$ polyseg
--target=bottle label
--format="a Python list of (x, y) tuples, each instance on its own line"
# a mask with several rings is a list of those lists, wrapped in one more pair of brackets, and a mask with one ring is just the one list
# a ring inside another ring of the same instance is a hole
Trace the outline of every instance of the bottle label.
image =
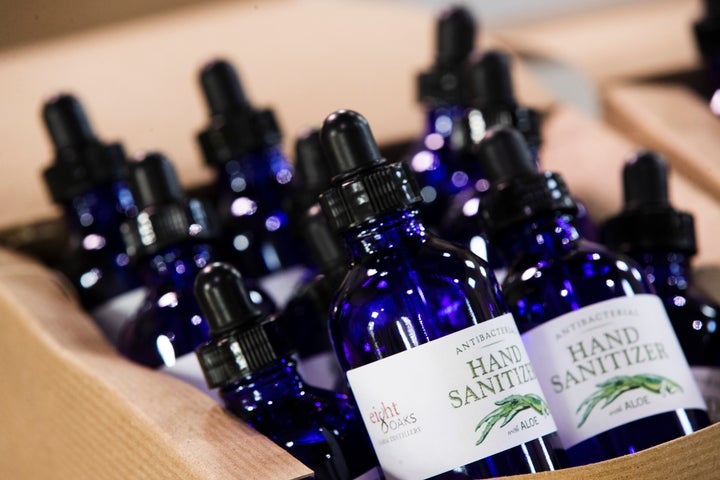
[(691, 370), (694, 378), (707, 405), (708, 410), (708, 414), (712, 423), (720, 422), (720, 367), (692, 366)]
[(641, 294), (603, 301), (560, 316), (523, 334), (523, 339), (556, 422), (563, 447), (567, 449), (602, 432), (642, 418), (679, 409), (706, 409), (703, 399), (692, 378), (688, 365), (661, 301), (656, 295)]
[(119, 335), (126, 323), (130, 321), (142, 303), (148, 291), (143, 287), (138, 287), (115, 297), (94, 308), (90, 313), (93, 319), (103, 332), (108, 340), (116, 346)]
[(556, 428), (511, 314), (505, 314), (395, 355), (348, 371), (347, 376), (382, 469), (388, 479), (409, 480), (424, 479), (476, 461), (554, 432)]

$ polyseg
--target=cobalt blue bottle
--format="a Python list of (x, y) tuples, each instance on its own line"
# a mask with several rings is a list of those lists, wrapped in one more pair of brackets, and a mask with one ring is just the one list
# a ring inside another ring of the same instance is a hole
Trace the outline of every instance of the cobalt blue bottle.
[(301, 283), (280, 315), (296, 348), (298, 360), (298, 370), (302, 376), (310, 385), (336, 391), (347, 391), (346, 381), (332, 347), (328, 331), (328, 319), (332, 300), (347, 270), (347, 251), (331, 230), (317, 202), (307, 210), (305, 216), (299, 219), (302, 229), (303, 241), (316, 268), (311, 276)]
[(639, 263), (663, 302), (697, 383), (707, 404), (710, 420), (714, 423), (720, 421), (720, 333), (718, 326), (720, 307), (694, 284), (690, 263), (697, 250), (693, 215), (675, 210), (668, 200), (667, 164), (660, 156), (652, 152), (640, 152), (624, 166), (623, 174), (624, 194), (624, 208), (618, 215), (607, 220), (603, 229), (603, 241), (611, 249), (625, 253)]
[(418, 76), (418, 97), (426, 112), (425, 128), (420, 138), (407, 155), (407, 162), (415, 173), (423, 199), (421, 210), (428, 226), (432, 228), (440, 225), (452, 196), (463, 188), (467, 176), (459, 167), (456, 147), (453, 143), (452, 132), (467, 106), (465, 72), (467, 60), (474, 46), (476, 31), (475, 21), (470, 12), (462, 7), (452, 7), (441, 14), (436, 25), (436, 56), (434, 64), (429, 71), (422, 73)]
[(281, 133), (271, 110), (253, 108), (246, 98), (236, 72), (229, 63), (219, 60), (205, 66), (200, 74), (201, 85), (211, 113), (211, 124), (197, 136), (206, 162), (217, 171), (217, 207), (223, 227), (224, 248), (229, 252), (228, 258), (249, 278), (258, 279), (272, 273), (279, 272), (300, 263), (300, 253), (290, 233), (288, 211), (291, 194), (292, 168), (280, 149)]
[(560, 439), (572, 465), (581, 465), (635, 452), (690, 433), (709, 424), (706, 410), (661, 302), (633, 260), (582, 239), (574, 225), (576, 207), (561, 177), (553, 173), (540, 173), (520, 135), (509, 129), (491, 130), (480, 145), (480, 158), (491, 182), (483, 198), (481, 212), (493, 245), (500, 250), (509, 267), (502, 291), (515, 317), (558, 428)]
[(80, 102), (72, 95), (59, 95), (49, 100), (43, 107), (43, 118), (55, 148), (56, 160), (43, 173), (46, 184), (54, 201), (62, 206), (70, 234), (66, 250), (58, 267), (70, 280), (77, 291), (83, 307), (91, 313), (109, 338), (113, 340), (116, 335), (117, 321), (106, 316), (113, 310), (112, 304), (125, 294), (136, 297), (141, 282), (128, 261), (119, 227), (134, 211), (135, 205), (127, 182), (128, 166), (122, 146), (118, 143), (103, 143), (95, 136)]
[[(131, 166), (131, 179), (139, 211), (136, 217), (127, 221), (122, 228), (128, 254), (142, 273), (147, 292), (143, 302), (120, 334), (118, 350), (132, 361), (154, 368), (163, 366), (174, 367), (180, 358), (209, 339), (207, 326), (193, 295), (193, 282), (198, 272), (216, 258), (212, 242), (217, 238), (218, 226), (212, 215), (200, 201), (186, 198), (171, 162), (161, 154), (151, 153)], [(271, 312), (273, 305), (258, 292), (254, 299), (263, 302)]]
[(353, 111), (338, 111), (327, 118), (322, 130), (322, 143), (334, 172), (333, 187), (321, 196), (321, 204), (333, 228), (343, 235), (350, 251), (351, 266), (333, 302), (330, 320), (331, 338), (386, 476), (396, 479), (421, 478), (465, 479), (509, 475), (556, 469), (558, 465), (551, 443), (555, 427), (513, 321), (488, 264), (470, 253), (428, 234), (418, 212), (420, 192), (406, 163), (390, 164), (381, 156), (366, 120)]
[(227, 410), (236, 415), (314, 470), (316, 480), (345, 480), (358, 479), (369, 480), (382, 478), (371, 446), (356, 410), (345, 395), (307, 386), (296, 370), (284, 332), (276, 318), (262, 313), (250, 299), (239, 272), (227, 263), (214, 263), (201, 271), (195, 282), (195, 294), (208, 322), (212, 339), (197, 348), (196, 352), (209, 388), (220, 388), (220, 396)]

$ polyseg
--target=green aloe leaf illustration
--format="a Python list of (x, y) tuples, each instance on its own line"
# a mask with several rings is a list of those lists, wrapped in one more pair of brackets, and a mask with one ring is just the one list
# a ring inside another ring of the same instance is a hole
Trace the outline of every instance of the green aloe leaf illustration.
[(608, 406), (623, 394), (629, 391), (642, 388), (652, 393), (665, 395), (684, 391), (680, 385), (669, 378), (653, 374), (640, 374), (632, 376), (619, 376), (613, 377), (603, 382), (596, 384), (597, 390), (587, 397), (577, 408), (576, 413), (580, 413), (583, 410), (580, 422), (577, 427), (579, 428), (584, 424), (595, 407), (601, 402), (603, 402), (600, 408), (603, 409)]
[(540, 397), (534, 394), (526, 394), (524, 395), (511, 395), (494, 403), (498, 407), (483, 418), (476, 426), (475, 431), (482, 429), (480, 437), (476, 442), (476, 445), (480, 445), (486, 438), (495, 425), (502, 420), (500, 427), (506, 426), (514, 418), (521, 412), (527, 409), (531, 409), (544, 416), (549, 415), (549, 409), (545, 401)]

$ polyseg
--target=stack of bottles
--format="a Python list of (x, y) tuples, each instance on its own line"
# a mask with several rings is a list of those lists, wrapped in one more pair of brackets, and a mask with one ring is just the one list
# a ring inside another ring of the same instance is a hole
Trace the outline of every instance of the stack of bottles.
[(64, 94), (46, 102), (43, 115), (57, 158), (43, 173), (53, 200), (62, 206), (71, 233), (61, 269), (77, 288), (81, 302), (124, 356), (146, 367), (162, 369), (214, 394), (224, 407), (313, 469), (317, 479), (476, 479), (547, 471), (619, 457), (686, 435), (720, 419), (718, 307), (693, 285), (689, 259), (697, 252), (692, 215), (674, 210), (668, 199), (666, 165), (650, 152), (641, 153), (624, 167), (625, 208), (603, 226), (604, 247), (585, 238), (584, 214), (560, 174), (540, 170), (540, 114), (516, 102), (506, 53), (486, 50), (473, 55), (476, 25), (468, 10), (452, 7), (437, 23), (437, 53), (433, 67), (418, 77), (419, 97), (426, 110), (427, 126), (405, 159), (392, 163), (382, 155), (365, 117), (348, 109), (329, 114), (320, 130), (310, 130), (297, 138), (294, 168), (281, 150), (281, 132), (272, 110), (252, 107), (232, 65), (219, 59), (204, 66), (199, 80), (210, 111), (210, 123), (198, 136), (205, 163), (216, 172), (209, 198), (194, 199), (183, 190), (170, 160), (157, 152), (129, 161), (119, 144), (98, 141), (77, 98)]

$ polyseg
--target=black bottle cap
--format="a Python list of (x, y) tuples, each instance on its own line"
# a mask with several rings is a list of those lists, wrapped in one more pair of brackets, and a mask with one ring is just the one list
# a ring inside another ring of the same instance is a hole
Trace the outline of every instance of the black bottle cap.
[(436, 30), (436, 54), (435, 63), (430, 70), (418, 75), (418, 88), (419, 100), (424, 103), (435, 104), (463, 104), (464, 71), (464, 64), (474, 47), (474, 41), (476, 33), (476, 23), (471, 13), (463, 7), (453, 7), (442, 13), (438, 19)]
[(490, 130), (478, 146), (477, 154), (491, 187), (483, 194), (481, 205), (481, 213), (490, 237), (494, 236), (508, 228), (543, 215), (551, 214), (555, 212), (563, 212), (575, 215), (578, 208), (572, 199), (564, 181), (559, 174), (548, 172), (539, 172), (535, 161), (532, 157), (522, 136), (514, 129), (507, 127), (498, 127)]
[(538, 111), (517, 105), (512, 81), (511, 68), (511, 58), (505, 53), (498, 50), (489, 50), (478, 55), (471, 60), (469, 68), (468, 92), (469, 104), (481, 112), (487, 129), (499, 126), (511, 126), (520, 132), (531, 147), (536, 149), (540, 147), (541, 141), (541, 118)]
[(480, 54), (471, 61), (469, 68), (469, 88), (471, 105), (481, 109), (502, 107), (506, 109), (511, 109), (517, 106), (511, 76), (509, 55), (497, 50), (490, 50)]
[(218, 233), (218, 224), (211, 210), (198, 200), (187, 200), (171, 163), (164, 155), (157, 153), (149, 153), (131, 165), (130, 181), (138, 211), (137, 215), (123, 224), (121, 228), (128, 255), (135, 260), (182, 242), (188, 240), (199, 240), (206, 241), (216, 238)]
[(661, 156), (653, 152), (644, 151), (639, 153), (626, 163), (623, 170), (624, 202), (623, 210), (617, 215), (607, 220), (602, 231), (603, 241), (611, 248), (624, 253), (646, 250), (680, 252), (692, 255), (697, 252), (693, 215), (675, 210), (668, 201), (667, 164)]
[(211, 113), (211, 124), (197, 136), (207, 164), (217, 166), (238, 158), (250, 152), (276, 145), (281, 142), (281, 132), (271, 109), (254, 109), (246, 98), (237, 73), (229, 63), (223, 60), (216, 60), (206, 65), (201, 71), (200, 82)]
[(707, 61), (711, 61), (714, 56), (720, 54), (720, 3), (716, 0), (705, 0), (705, 16), (701, 18), (694, 23), (694, 30), (696, 42), (701, 54)]
[(294, 180), (296, 201), (300, 202), (300, 208), (305, 209), (317, 202), (318, 195), (330, 187), (331, 177), (329, 166), (320, 142), (320, 133), (318, 129), (311, 129), (300, 136), (297, 140), (295, 146), (295, 171)]
[(332, 181), (333, 187), (320, 196), (320, 203), (334, 231), (342, 231), (359, 225), (384, 214), (405, 209), (422, 201), (419, 188), (409, 166), (405, 162), (390, 164), (381, 155), (366, 119), (358, 113), (348, 110), (340, 110), (330, 115), (324, 122), (321, 134), (321, 140), (333, 176)]
[(196, 349), (196, 353), (207, 383), (210, 388), (220, 387), (260, 371), (279, 359), (283, 358), (289, 354), (291, 350), (276, 318), (264, 315), (253, 303), (239, 271), (229, 264), (217, 262), (206, 267), (195, 277), (194, 292), (199, 305), (210, 328), (210, 335), (212, 339)]
[(43, 175), (54, 202), (64, 202), (104, 183), (127, 178), (127, 163), (123, 149), (118, 143), (104, 144), (95, 135), (83, 108), (79, 101), (72, 95), (62, 94), (49, 99), (43, 107), (43, 119), (55, 149), (56, 157), (53, 164), (44, 170)]

